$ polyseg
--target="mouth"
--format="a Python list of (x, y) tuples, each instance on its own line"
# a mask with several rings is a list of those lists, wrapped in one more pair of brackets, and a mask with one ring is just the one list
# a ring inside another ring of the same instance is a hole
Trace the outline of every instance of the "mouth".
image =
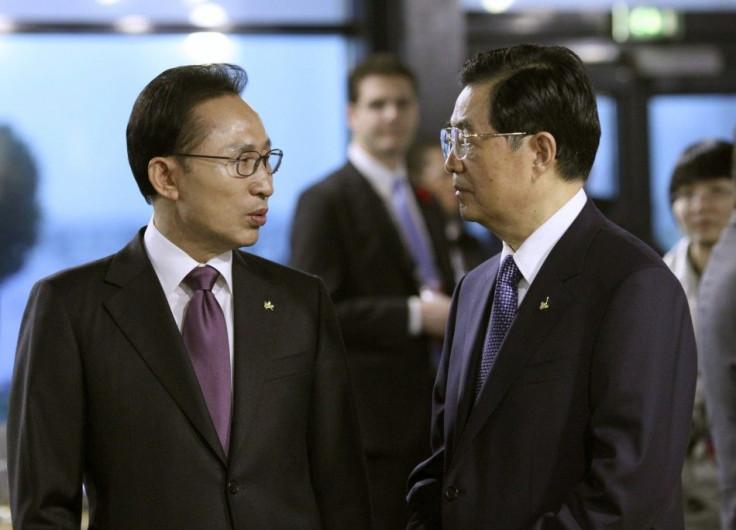
[(456, 183), (454, 185), (455, 192), (455, 196), (458, 197), (462, 195), (463, 194), (468, 192), (468, 190), (462, 186)]
[(255, 211), (248, 214), (248, 217), (255, 226), (259, 227), (265, 225), (267, 219), (267, 215), (268, 209), (264, 208)]
[(694, 221), (694, 225), (699, 228), (708, 228), (716, 224), (715, 220), (705, 218), (701, 218)]

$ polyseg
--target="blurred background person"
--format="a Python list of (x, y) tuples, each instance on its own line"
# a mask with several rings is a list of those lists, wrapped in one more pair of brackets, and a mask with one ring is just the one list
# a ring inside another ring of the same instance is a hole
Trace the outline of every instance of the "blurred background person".
[(305, 190), (300, 196), (292, 224), (291, 241), (291, 266), (322, 276), (335, 305), (345, 341), (355, 393), (377, 529), (403, 529), (407, 519), (405, 498), (408, 475), (414, 466), (429, 455), (430, 403), (435, 372), (433, 354), (438, 352), (448, 313), (454, 277), (449, 258), (441, 209), (429, 194), (419, 195), (408, 183), (406, 157), (418, 124), (418, 90), (413, 72), (391, 55), (381, 54), (368, 57), (351, 72), (348, 82), (348, 126), (351, 132), (347, 164)]
[(442, 209), (445, 225), (445, 234), (448, 242), (451, 261), (456, 281), (460, 280), (464, 274), (501, 250), (501, 241), (488, 231), (488, 237), (482, 239), (471, 232), (461, 217), (451, 174), (446, 171), (444, 165), (444, 157), (439, 140), (423, 139), (415, 144), (409, 152), (408, 161), (409, 177), (417, 187), (420, 197), (426, 192), (432, 193)]
[[(713, 247), (707, 266), (703, 272), (698, 298), (696, 335), (698, 344), (705, 402), (716, 454), (718, 477), (722, 497), (721, 506), (721, 524), (723, 530), (733, 530), (736, 526), (736, 380), (734, 376), (736, 364), (736, 215), (733, 198), (728, 202), (731, 216), (717, 243)], [(736, 148), (732, 156), (731, 176), (736, 187)]]
[(36, 241), (40, 215), (37, 200), (38, 172), (33, 158), (28, 148), (9, 126), (3, 124), (0, 128), (0, 283), (21, 268), (28, 251)]
[(731, 154), (734, 144), (722, 140), (706, 139), (691, 145), (686, 148), (678, 160), (673, 172), (669, 189), (672, 212), (683, 234), (682, 238), (664, 255), (664, 259), (681, 282), (686, 292), (694, 320), (696, 316), (697, 293), (700, 278), (710, 257), (711, 252), (721, 233), (727, 224), (732, 211), (734, 195), (734, 187), (730, 177)]
[[(18, 271), (22, 266), (29, 251), (36, 242), (40, 217), (40, 210), (37, 199), (38, 173), (35, 161), (28, 147), (8, 125), (0, 125), (0, 295), (4, 280)], [(8, 500), (8, 482), (6, 464), (7, 457), (4, 419), (0, 423), (0, 504), (6, 504)], [(0, 382), (0, 418), (6, 418), (8, 383)], [(0, 328), (0, 334), (7, 331)]]
[[(669, 189), (672, 211), (683, 234), (682, 238), (664, 255), (664, 260), (680, 281), (686, 293), (694, 323), (697, 319), (697, 298), (701, 275), (705, 269), (713, 248), (726, 225), (733, 210), (734, 189), (730, 176), (732, 143), (714, 139), (705, 139), (687, 147), (681, 155), (674, 168)], [(699, 375), (694, 408), (691, 437), (683, 470), (683, 493), (687, 527), (692, 530), (713, 528), (717, 525), (720, 502), (716, 476), (716, 463), (707, 422), (701, 377)]]

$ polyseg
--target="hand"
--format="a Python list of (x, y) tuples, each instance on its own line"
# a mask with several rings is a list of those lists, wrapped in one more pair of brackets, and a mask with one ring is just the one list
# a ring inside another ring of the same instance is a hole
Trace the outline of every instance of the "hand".
[(451, 298), (446, 295), (436, 293), (432, 296), (422, 296), (421, 301), (421, 311), (423, 331), (429, 335), (434, 337), (443, 338), (446, 325), (451, 303)]

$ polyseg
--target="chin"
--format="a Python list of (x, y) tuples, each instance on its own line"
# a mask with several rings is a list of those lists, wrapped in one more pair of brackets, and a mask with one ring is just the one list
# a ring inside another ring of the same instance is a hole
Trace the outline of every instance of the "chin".
[(259, 238), (259, 234), (258, 230), (253, 231), (243, 235), (243, 237), (239, 238), (238, 245), (239, 248), (252, 246), (258, 242)]
[(463, 220), (466, 221), (472, 222), (476, 222), (477, 220), (476, 216), (474, 216), (472, 210), (471, 210), (466, 206), (461, 203), (459, 209), (460, 214)]

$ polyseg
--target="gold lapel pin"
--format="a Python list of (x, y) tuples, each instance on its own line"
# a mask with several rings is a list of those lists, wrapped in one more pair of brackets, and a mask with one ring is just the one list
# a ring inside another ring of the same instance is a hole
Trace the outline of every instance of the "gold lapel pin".
[(268, 301), (264, 301), (264, 309), (268, 310), (273, 311), (275, 308), (274, 304), (269, 300)]
[(546, 299), (540, 302), (539, 309), (543, 311), (549, 309), (549, 296), (547, 296)]

